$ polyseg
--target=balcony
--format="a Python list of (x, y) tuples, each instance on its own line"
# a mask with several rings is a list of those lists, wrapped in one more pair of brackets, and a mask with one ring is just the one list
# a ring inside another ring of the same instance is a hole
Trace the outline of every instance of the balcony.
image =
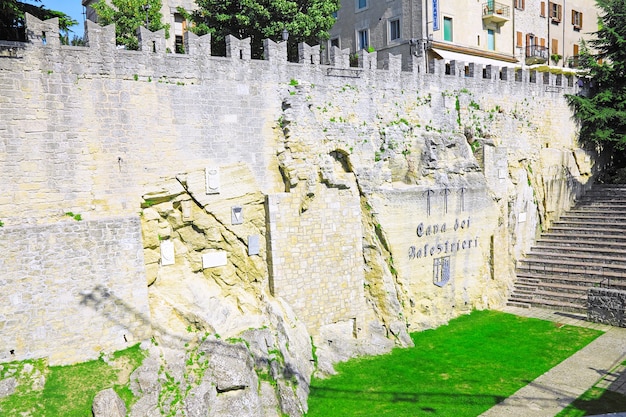
[(568, 58), (567, 63), (568, 67), (571, 68), (577, 68), (580, 66), (581, 62), (579, 54)]
[(500, 25), (505, 23), (510, 20), (510, 6), (500, 3), (494, 1), (490, 1), (483, 4), (483, 11), (482, 18), (485, 23), (494, 23)]
[(525, 60), (525, 64), (527, 65), (542, 64), (546, 63), (549, 57), (549, 52), (547, 47), (543, 46), (534, 45), (530, 45), (526, 47)]

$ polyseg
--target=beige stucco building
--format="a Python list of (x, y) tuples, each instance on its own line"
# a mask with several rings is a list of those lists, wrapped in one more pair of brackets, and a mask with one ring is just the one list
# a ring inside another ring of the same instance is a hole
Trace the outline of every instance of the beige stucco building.
[(590, 37), (590, 33), (596, 30), (597, 10), (593, 0), (557, 0), (553, 2), (534, 0), (506, 0), (502, 1), (486, 0), (469, 1), (465, 0), (345, 0), (337, 14), (337, 22), (332, 29), (328, 47), (335, 46), (355, 52), (361, 49), (372, 49), (378, 51), (378, 58), (383, 66), (389, 53), (424, 57), (426, 64), (430, 58), (471, 62), (503, 66), (543, 64), (547, 63), (560, 66), (572, 66), (576, 64), (581, 39)]
[[(184, 35), (186, 31), (186, 23), (182, 15), (177, 11), (179, 6), (189, 11), (193, 10), (197, 7), (194, 0), (162, 0), (161, 14), (164, 25), (169, 25), (170, 29), (169, 37), (166, 40), (166, 48), (173, 52), (183, 52), (184, 48)], [(97, 15), (91, 5), (98, 2), (100, 0), (82, 0), (82, 4), (85, 8), (86, 15), (86, 19), (96, 22), (98, 21)], [(112, 4), (111, 0), (107, 0), (107, 3)]]

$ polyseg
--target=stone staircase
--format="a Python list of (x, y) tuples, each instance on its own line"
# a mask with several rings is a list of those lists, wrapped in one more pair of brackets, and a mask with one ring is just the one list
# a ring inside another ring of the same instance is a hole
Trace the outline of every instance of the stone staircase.
[(589, 287), (598, 286), (626, 290), (626, 184), (624, 185), (596, 185), (581, 198), (575, 207), (553, 224), (549, 231), (542, 234), (525, 258), (519, 261), (516, 270), (517, 277), (513, 291), (508, 301), (507, 305), (527, 308), (532, 306), (578, 313), (587, 313), (587, 291)]

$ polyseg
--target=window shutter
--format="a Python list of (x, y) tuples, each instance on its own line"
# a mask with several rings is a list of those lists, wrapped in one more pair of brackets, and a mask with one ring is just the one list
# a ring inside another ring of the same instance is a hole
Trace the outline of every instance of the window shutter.
[(571, 24), (575, 26), (576, 26), (575, 15), (576, 17), (576, 11), (574, 10), (572, 10), (571, 15)]
[(552, 39), (552, 54), (557, 54), (558, 52), (558, 39)]
[(526, 45), (527, 47), (531, 46), (531, 38), (530, 34), (526, 34)]
[(578, 44), (574, 44), (573, 47), (573, 54), (574, 56), (578, 56), (579, 54), (579, 46)]
[(522, 0), (522, 10), (526, 9), (525, 8), (525, 0)]
[(546, 39), (544, 38), (540, 38), (540, 46), (545, 48), (546, 44)]
[(541, 17), (545, 17), (545, 12), (546, 4), (543, 0), (541, 3), (541, 8), (540, 15)]
[(560, 22), (562, 19), (562, 5), (557, 5), (557, 18)]
[(522, 36), (523, 36), (522, 32), (518, 31), (516, 33), (516, 46), (518, 47), (522, 47)]
[(579, 14), (579, 27), (582, 28), (583, 24), (583, 14), (581, 11)]

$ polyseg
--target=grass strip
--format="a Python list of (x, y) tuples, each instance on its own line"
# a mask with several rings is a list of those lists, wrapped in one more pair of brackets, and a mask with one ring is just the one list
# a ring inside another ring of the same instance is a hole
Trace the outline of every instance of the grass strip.
[(17, 386), (14, 394), (0, 400), (0, 416), (5, 417), (21, 416), (54, 417), (83, 417), (92, 415), (91, 407), (95, 395), (103, 389), (112, 388), (119, 394), (129, 408), (135, 400), (130, 390), (128, 377), (133, 370), (140, 366), (146, 354), (138, 344), (113, 354), (105, 361), (103, 357), (96, 360), (65, 366), (48, 366), (45, 360), (27, 361), (0, 364), (0, 380), (11, 377), (16, 378)]
[[(583, 394), (571, 404), (559, 413), (556, 417), (574, 417), (589, 416), (621, 412), (626, 412), (626, 395), (611, 390), (612, 386), (606, 387), (597, 386), (604, 381), (601, 379), (598, 383)], [(612, 373), (623, 372), (626, 365), (626, 360), (622, 364), (612, 371)]]
[(338, 375), (325, 379), (312, 379), (308, 417), (347, 416), (391, 416), (395, 417), (440, 416), (461, 417), (478, 415), (500, 402), (577, 351), (603, 333), (599, 331), (492, 311), (476, 311), (453, 320), (446, 326), (411, 334), (416, 347), (405, 349), (395, 349), (387, 355), (357, 358), (337, 365)]

